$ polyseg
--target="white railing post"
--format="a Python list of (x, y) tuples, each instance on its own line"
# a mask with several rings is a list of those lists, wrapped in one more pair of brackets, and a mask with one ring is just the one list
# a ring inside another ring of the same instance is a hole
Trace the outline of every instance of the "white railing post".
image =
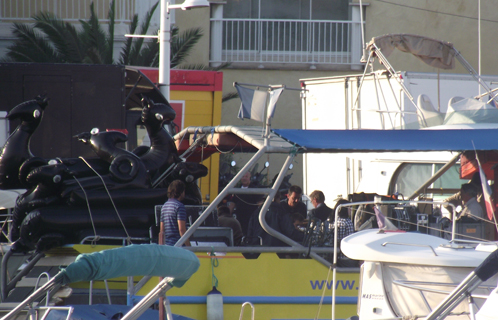
[(211, 26), (211, 36), (210, 34), (211, 46), (210, 59), (212, 67), (217, 67), (221, 65), (222, 59), (222, 46), (223, 40), (226, 35), (226, 32), (223, 32), (223, 5), (213, 3), (211, 6), (212, 13)]
[(362, 52), (363, 44), (361, 40), (361, 29), (360, 10), (363, 9), (359, 6), (352, 6), (352, 17), (351, 40), (350, 55), (351, 59), (350, 63), (352, 64), (352, 69), (358, 70), (362, 69), (360, 61), (362, 56)]

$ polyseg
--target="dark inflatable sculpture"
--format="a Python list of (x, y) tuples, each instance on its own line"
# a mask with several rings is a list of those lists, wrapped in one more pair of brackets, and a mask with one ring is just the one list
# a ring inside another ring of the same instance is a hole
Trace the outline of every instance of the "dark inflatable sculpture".
[(26, 192), (17, 198), (12, 219), (11, 240), (15, 242), (11, 250), (19, 253), (35, 249), (40, 252), (68, 243), (78, 243), (86, 237), (101, 238), (110, 237), (149, 238), (150, 228), (155, 225), (154, 206), (167, 201), (167, 186), (175, 179), (183, 180), (187, 186), (184, 204), (199, 205), (203, 202), (196, 180), (207, 175), (207, 168), (201, 164), (184, 162), (180, 159), (173, 139), (163, 126), (174, 120), (176, 113), (169, 104), (155, 103), (147, 98), (143, 99), (141, 122), (145, 126), (151, 142), (150, 147), (141, 146), (131, 152), (116, 145), (127, 140), (125, 133), (115, 131), (101, 132), (97, 129), (74, 136), (95, 151), (97, 158), (43, 159), (32, 154), (29, 145), (31, 137), (40, 123), (49, 99), (45, 97), (38, 97), (13, 108), (7, 115), (7, 119), (20, 119), (21, 123), (5, 142), (0, 158), (0, 189), (27, 188)]

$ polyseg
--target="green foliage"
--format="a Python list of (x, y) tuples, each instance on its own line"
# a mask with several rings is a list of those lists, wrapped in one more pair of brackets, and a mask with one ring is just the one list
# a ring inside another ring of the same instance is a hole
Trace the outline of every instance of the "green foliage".
[[(34, 24), (13, 24), (12, 31), (16, 39), (7, 49), (7, 54), (1, 61), (8, 62), (72, 63), (103, 64), (117, 64), (141, 66), (158, 67), (159, 63), (159, 45), (157, 41), (146, 40), (142, 38), (127, 38), (123, 46), (117, 61), (113, 60), (115, 16), (115, 2), (111, 1), (108, 16), (108, 27), (105, 31), (96, 16), (93, 1), (90, 5), (90, 18), (86, 20), (80, 20), (81, 28), (76, 28), (73, 24), (65, 22), (49, 12), (40, 12), (33, 16)], [(203, 35), (201, 28), (193, 28), (180, 33), (174, 26), (171, 30), (171, 68), (179, 66), (188, 56), (195, 45)], [(139, 27), (138, 15), (134, 15), (130, 24), (129, 34), (147, 34), (153, 14), (159, 5), (158, 1), (145, 15)], [(199, 70), (209, 69), (201, 64), (194, 67)]]

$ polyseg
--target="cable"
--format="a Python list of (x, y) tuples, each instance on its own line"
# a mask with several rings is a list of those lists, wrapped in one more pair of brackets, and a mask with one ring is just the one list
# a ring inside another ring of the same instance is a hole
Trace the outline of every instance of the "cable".
[[(411, 6), (392, 2), (383, 0), (373, 0), (375, 1), (384, 3), (403, 7), (411, 9), (417, 10), (434, 13), (444, 15), (452, 16), (462, 18), (470, 19), (474, 20), (478, 20), (479, 19), (477, 17), (473, 17), (455, 14), (443, 12), (421, 8)], [(491, 22), (496, 23), (498, 23), (498, 20), (484, 19), (481, 18), (481, 21)]]
[(97, 235), (95, 226), (91, 210), (87, 194), (85, 190), (79, 181), (74, 175), (73, 177), (76, 182), (77, 182), (84, 194), (91, 222), (94, 233), (94, 240), (92, 240), (92, 243), (98, 241), (99, 238), (100, 240), (100, 236)]
[[(327, 284), (329, 281), (330, 275), (332, 268), (332, 266), (330, 266), (328, 272), (325, 284), (323, 287), (322, 294), (318, 308), (317, 313), (314, 319), (317, 320), (319, 316), (323, 303), (326, 287), (327, 289)], [(336, 284), (331, 284), (334, 285)]]
[(102, 177), (84, 158), (80, 156), (79, 158), (100, 178), (105, 189), (113, 206), (119, 220), (127, 236), (127, 243), (131, 245), (131, 238), (127, 231), (127, 230), (120, 216), (116, 206), (105, 183)]

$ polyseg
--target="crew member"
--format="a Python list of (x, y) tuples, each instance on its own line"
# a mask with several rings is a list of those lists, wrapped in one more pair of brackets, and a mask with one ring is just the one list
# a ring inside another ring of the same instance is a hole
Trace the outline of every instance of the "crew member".
[(478, 190), (473, 184), (468, 183), (462, 184), (460, 192), (461, 192), (461, 196), (464, 206), (462, 211), (457, 221), (462, 222), (479, 222), (484, 217), (483, 212), (481, 205), (477, 201)]
[[(168, 187), (168, 201), (161, 207), (161, 221), (164, 225), (164, 236), (166, 245), (174, 246), (178, 241), (186, 232), (186, 209), (183, 203), (181, 202), (185, 196), (185, 184), (180, 180), (173, 180)], [(190, 242), (188, 239), (185, 243), (186, 246), (190, 246)]]
[[(247, 235), (248, 226), (251, 215), (258, 207), (258, 203), (262, 195), (252, 194), (233, 194), (230, 198), (228, 202), (228, 206), (230, 209), (231, 213), (235, 214), (237, 220), (240, 222), (243, 234)], [(241, 179), (241, 184), (240, 188), (250, 188), (255, 187), (251, 183), (251, 172), (246, 172)]]
[(224, 205), (222, 205), (217, 208), (218, 214), (218, 225), (221, 227), (230, 227), (233, 231), (233, 240), (235, 246), (240, 246), (243, 235), (242, 229), (239, 221), (232, 216), (228, 207)]
[(302, 195), (303, 193), (301, 187), (296, 185), (292, 185), (289, 189), (287, 198), (281, 202), (282, 209), (286, 212), (291, 216), (295, 213), (299, 213), (303, 219), (307, 219), (307, 209), (306, 205), (302, 201)]
[(311, 202), (313, 205), (315, 209), (311, 210), (311, 214), (316, 217), (322, 221), (326, 221), (327, 219), (331, 222), (335, 221), (334, 220), (334, 213), (333, 209), (329, 207), (324, 203), (325, 199), (325, 197), (322, 191), (316, 190), (310, 194), (310, 195)]

